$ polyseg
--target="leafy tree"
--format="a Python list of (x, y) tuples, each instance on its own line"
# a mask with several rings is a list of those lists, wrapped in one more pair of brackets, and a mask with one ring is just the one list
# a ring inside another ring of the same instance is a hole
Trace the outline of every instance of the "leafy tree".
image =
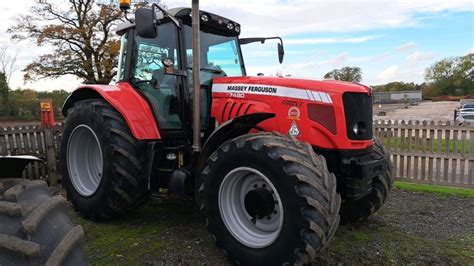
[(344, 67), (340, 69), (335, 69), (329, 72), (324, 75), (324, 79), (332, 79), (345, 81), (352, 82), (360, 82), (362, 79), (362, 72), (361, 68), (357, 67)]
[(52, 99), (54, 107), (54, 114), (57, 119), (62, 119), (61, 108), (63, 103), (70, 93), (64, 90), (44, 91), (37, 91), (30, 89), (14, 90), (10, 90), (6, 92), (7, 101), (2, 101), (2, 95), (5, 96), (2, 84), (7, 84), (4, 82), (5, 78), (0, 71), (0, 118), (4, 118), (20, 120), (39, 120), (40, 108), (40, 99)]
[(10, 114), (8, 115), (12, 118), (23, 120), (39, 120), (40, 106), (36, 91), (29, 89), (25, 89), (23, 90), (11, 90), (9, 93)]
[(1, 116), (6, 115), (8, 114), (9, 110), (8, 98), (9, 88), (7, 81), (7, 77), (5, 73), (4, 72), (0, 72), (0, 114)]
[(93, 0), (70, 0), (59, 5), (55, 5), (41, 1), (32, 7), (29, 14), (18, 16), (15, 25), (8, 30), (14, 40), (22, 40), (27, 39), (34, 40), (38, 46), (49, 45), (55, 48), (52, 53), (42, 55), (25, 68), (25, 80), (31, 80), (47, 77), (57, 77), (68, 74), (72, 74), (89, 83), (108, 84), (116, 73), (115, 67), (117, 63), (120, 45), (117, 37), (113, 37), (112, 30), (121, 18), (121, 12), (112, 5), (96, 5)]
[(433, 97), (438, 95), (438, 94), (434, 85), (435, 84), (429, 83), (427, 83), (425, 82), (420, 85), (419, 85), (422, 92), (423, 97)]
[(449, 58), (444, 59), (433, 64), (433, 65), (426, 69), (425, 78), (428, 82), (432, 83), (437, 91), (438, 95), (456, 95), (458, 94), (465, 95), (474, 93), (474, 53), (471, 53), (465, 56)]
[(399, 82), (392, 82), (382, 85), (373, 86), (374, 90), (379, 91), (389, 92), (390, 91), (403, 91), (414, 90), (418, 90), (420, 89), (419, 86), (412, 82), (411, 83)]

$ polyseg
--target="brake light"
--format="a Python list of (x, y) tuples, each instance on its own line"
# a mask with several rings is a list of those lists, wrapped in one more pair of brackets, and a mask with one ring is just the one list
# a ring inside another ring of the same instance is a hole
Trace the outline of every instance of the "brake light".
[(320, 104), (308, 104), (307, 108), (308, 112), (308, 115), (309, 119), (320, 124), (330, 131), (333, 135), (337, 134), (337, 128), (336, 124), (334, 107), (332, 105)]

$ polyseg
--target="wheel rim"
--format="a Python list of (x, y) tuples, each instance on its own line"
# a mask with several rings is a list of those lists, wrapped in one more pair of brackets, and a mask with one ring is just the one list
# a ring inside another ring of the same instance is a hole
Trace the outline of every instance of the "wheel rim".
[(246, 167), (239, 167), (229, 172), (224, 178), (219, 189), (218, 198), (219, 209), (223, 222), (230, 233), (241, 243), (252, 248), (262, 248), (271, 245), (278, 237), (282, 227), (284, 214), (281, 200), (277, 191), (269, 179), (263, 174), (255, 169)]
[(102, 150), (97, 136), (93, 130), (88, 126), (83, 124), (76, 127), (72, 132), (68, 141), (67, 150), (67, 165), (70, 178), (74, 187), (79, 194), (86, 197), (94, 194), (97, 190), (100, 184), (102, 178), (103, 162)]

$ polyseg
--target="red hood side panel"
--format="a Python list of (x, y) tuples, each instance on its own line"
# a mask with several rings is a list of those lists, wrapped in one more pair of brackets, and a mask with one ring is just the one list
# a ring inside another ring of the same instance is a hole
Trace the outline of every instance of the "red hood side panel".
[(268, 77), (223, 77), (219, 78), (215, 78), (212, 83), (232, 83), (255, 84), (262, 84), (274, 86), (279, 86), (321, 91), (327, 92), (331, 94), (333, 93), (350, 92), (355, 92), (366, 93), (370, 92), (368, 87), (360, 84), (341, 81), (333, 80), (324, 80), (324, 81), (308, 79), (290, 78)]
[[(257, 112), (274, 113), (275, 117), (262, 122), (259, 126), (267, 131), (278, 131), (287, 135), (296, 125), (299, 132), (297, 139), (325, 149), (364, 149), (373, 144), (373, 140), (352, 140), (347, 137), (344, 108), (342, 94), (346, 92), (369, 93), (369, 88), (359, 84), (336, 81), (321, 81), (289, 78), (267, 77), (225, 77), (214, 79), (212, 90), (213, 100), (211, 114), (220, 124), (235, 117)], [(334, 110), (334, 121), (337, 127), (337, 132), (329, 130), (321, 124), (311, 120), (308, 114), (310, 104), (321, 106)]]
[(76, 91), (86, 89), (91, 89), (97, 92), (123, 116), (127, 123), (133, 135), (137, 139), (142, 140), (161, 139), (161, 138), (156, 121), (148, 103), (139, 93), (126, 82), (121, 82), (114, 85), (88, 85), (79, 87)]

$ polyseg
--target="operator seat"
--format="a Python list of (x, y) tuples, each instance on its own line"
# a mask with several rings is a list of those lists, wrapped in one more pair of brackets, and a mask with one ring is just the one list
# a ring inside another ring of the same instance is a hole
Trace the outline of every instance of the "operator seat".
[(152, 86), (147, 86), (143, 88), (144, 93), (150, 100), (152, 108), (160, 121), (159, 122), (160, 127), (168, 129), (176, 129), (181, 127), (181, 120), (178, 114), (174, 114), (170, 113), (172, 101), (173, 98), (177, 98), (177, 83), (176, 76), (169, 75), (165, 75), (163, 67), (159, 69), (154, 70), (152, 76)]

